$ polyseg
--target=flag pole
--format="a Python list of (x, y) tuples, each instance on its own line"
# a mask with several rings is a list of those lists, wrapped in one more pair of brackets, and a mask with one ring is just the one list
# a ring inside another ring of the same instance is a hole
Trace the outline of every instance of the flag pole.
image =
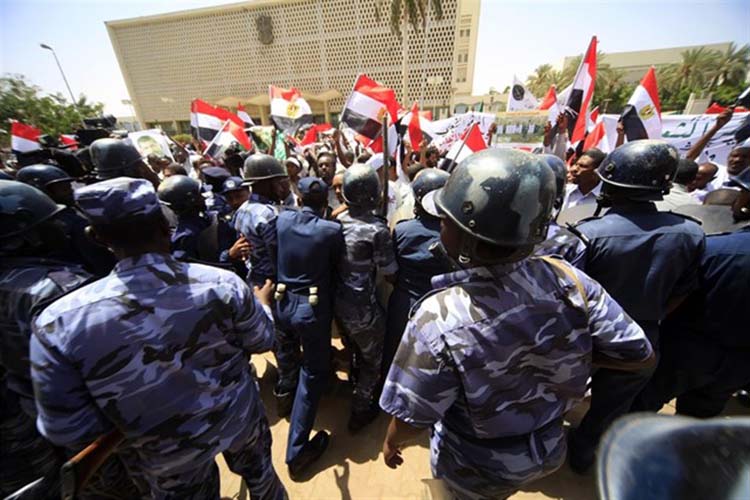
[(388, 212), (388, 201), (389, 179), (389, 169), (390, 157), (388, 145), (388, 112), (386, 112), (383, 118), (383, 126), (382, 130), (383, 138), (382, 145), (383, 143), (383, 157), (384, 179), (381, 215), (385, 218), (387, 218)]
[[(455, 157), (458, 158), (468, 139), (470, 134), (473, 127), (477, 125), (477, 122), (472, 121), (472, 122), (466, 134), (462, 143), (457, 152)], [(457, 164), (456, 160), (452, 160), (452, 163), (449, 172), (451, 174)]]
[(218, 132), (216, 133), (214, 137), (204, 150), (204, 153), (210, 150), (211, 146), (214, 144), (217, 139), (217, 138), (221, 136), (230, 120), (228, 118), (222, 125)]

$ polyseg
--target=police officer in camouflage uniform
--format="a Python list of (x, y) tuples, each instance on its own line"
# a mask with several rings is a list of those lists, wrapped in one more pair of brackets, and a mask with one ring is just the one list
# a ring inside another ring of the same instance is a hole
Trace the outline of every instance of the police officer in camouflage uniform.
[(235, 215), (235, 228), (239, 234), (245, 237), (252, 247), (248, 263), (250, 267), (248, 282), (254, 285), (262, 285), (267, 278), (275, 281), (275, 266), (268, 254), (267, 243), (264, 239), (264, 235), (270, 234), (266, 229), (269, 222), (277, 215), (279, 204), (286, 195), (283, 180), (288, 178), (286, 168), (277, 160), (273, 157), (265, 154), (254, 154), (245, 159), (243, 174), (245, 185), (249, 185), (252, 191), (249, 200), (238, 209)]
[(74, 179), (61, 169), (52, 165), (38, 164), (24, 167), (18, 171), (16, 180), (20, 181), (33, 186), (47, 194), (52, 200), (65, 207), (56, 215), (67, 227), (65, 232), (67, 245), (58, 245), (61, 249), (59, 257), (63, 260), (79, 263), (88, 271), (98, 276), (102, 276), (110, 272), (116, 261), (111, 252), (86, 236), (85, 229), (88, 224), (85, 218), (78, 211), (74, 204), (72, 183)]
[(414, 304), (431, 289), (430, 281), (433, 276), (449, 272), (444, 263), (429, 250), (432, 245), (440, 240), (440, 219), (428, 213), (422, 208), (421, 201), (426, 194), (442, 187), (450, 176), (447, 172), (434, 168), (420, 170), (411, 184), (415, 199), (414, 218), (400, 221), (395, 226), (393, 233), (393, 243), (398, 269), (393, 290), (389, 298), (387, 314), (387, 325), (382, 368), (383, 377), (387, 374), (407, 322), (409, 312)]
[[(627, 143), (610, 153), (596, 170), (603, 184), (599, 200), (600, 207), (610, 207), (605, 215), (584, 220), (576, 227), (588, 240), (584, 271), (601, 284), (644, 330), (658, 357), (659, 351), (659, 323), (692, 292), (699, 287), (698, 273), (705, 242), (705, 235), (699, 225), (681, 215), (669, 212), (659, 212), (654, 202), (662, 199), (675, 175), (679, 157), (675, 148), (662, 141), (642, 140)], [(592, 397), (590, 407), (577, 429), (570, 433), (570, 465), (575, 472), (583, 473), (594, 463), (596, 447), (602, 435), (616, 418), (629, 411), (634, 400), (653, 374), (654, 368), (640, 372), (626, 373), (614, 370), (598, 370), (592, 377)]]
[(653, 361), (652, 349), (642, 330), (597, 283), (559, 258), (528, 258), (547, 231), (555, 195), (554, 174), (538, 157), (521, 151), (492, 149), (477, 153), (459, 164), (444, 187), (424, 197), (422, 203), (429, 212), (442, 215), (441, 240), (446, 252), (462, 269), (432, 278), (433, 290), (414, 309), (388, 375), (380, 401), (381, 408), (393, 416), (383, 447), (386, 465), (394, 468), (402, 463), (400, 448), (408, 438), (431, 426), (431, 460), (433, 475), (443, 480), (456, 498), (506, 498), (526, 483), (555, 471), (564, 462), (566, 448), (562, 416), (583, 398), (592, 363), (630, 370)]
[(40, 436), (35, 426), (36, 410), (30, 374), (29, 346), (32, 319), (49, 303), (88, 282), (92, 277), (78, 265), (48, 258), (57, 252), (65, 237), (64, 228), (58, 217), (64, 206), (58, 205), (41, 191), (20, 182), (0, 180), (0, 391), (2, 395), (0, 434), (0, 495), (4, 497), (39, 477), (50, 473), (61, 465), (60, 459), (50, 444)]
[(118, 452), (125, 461), (132, 476), (156, 498), (219, 498), (219, 479), (215, 456), (222, 451), (230, 469), (243, 477), (253, 497), (275, 499), (287, 496), (270, 462), (271, 436), (257, 387), (248, 364), (248, 355), (269, 350), (273, 340), (270, 282), (254, 293), (234, 274), (216, 268), (177, 261), (170, 254), (170, 233), (152, 185), (142, 179), (116, 178), (76, 190), (76, 201), (91, 222), (93, 235), (111, 247), (119, 260), (113, 273), (54, 302), (36, 318), (31, 348), (32, 376), (39, 415), (37, 425), (41, 433), (55, 444), (73, 446), (90, 440), (117, 427), (126, 437)]
[(296, 392), (288, 396), (293, 398), (286, 458), (291, 478), (295, 479), (325, 451), (329, 440), (328, 432), (320, 431), (309, 440), (319, 402), (330, 374), (331, 340), (331, 328), (336, 266), (344, 252), (344, 239), (341, 224), (323, 219), (327, 206), (328, 187), (322, 179), (315, 177), (305, 177), (298, 182), (303, 207), (299, 210), (284, 210), (268, 225), (272, 235), (271, 253), (276, 262), (278, 281), (276, 288), (276, 316), (280, 329), (280, 350), (287, 352), (278, 358), (279, 379), (291, 380), (290, 384), (296, 384)]
[(576, 234), (570, 229), (557, 224), (557, 217), (562, 207), (564, 200), (567, 175), (567, 167), (561, 158), (551, 154), (539, 155), (552, 170), (555, 176), (556, 194), (553, 210), (553, 215), (545, 240), (538, 244), (535, 253), (539, 255), (558, 255), (576, 267), (582, 270), (585, 259), (586, 248), (580, 233)]
[(368, 165), (356, 164), (346, 170), (343, 181), (343, 196), (349, 209), (336, 218), (342, 225), (347, 249), (338, 266), (339, 281), (337, 286), (334, 310), (354, 355), (353, 371), (357, 372), (353, 393), (352, 408), (348, 426), (350, 432), (356, 432), (373, 420), (378, 412), (374, 399), (379, 382), (385, 332), (385, 314), (376, 297), (376, 271), (380, 271), (390, 280), (398, 268), (393, 250), (391, 237), (385, 220), (373, 214), (381, 199), (381, 190), (377, 172)]

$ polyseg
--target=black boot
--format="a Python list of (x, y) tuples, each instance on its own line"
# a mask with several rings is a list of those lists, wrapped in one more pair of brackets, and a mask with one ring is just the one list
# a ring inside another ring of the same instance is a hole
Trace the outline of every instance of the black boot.
[(290, 478), (296, 481), (300, 479), (300, 475), (323, 454), (328, 446), (330, 439), (329, 434), (324, 431), (319, 431), (304, 447), (298, 456), (288, 464)]

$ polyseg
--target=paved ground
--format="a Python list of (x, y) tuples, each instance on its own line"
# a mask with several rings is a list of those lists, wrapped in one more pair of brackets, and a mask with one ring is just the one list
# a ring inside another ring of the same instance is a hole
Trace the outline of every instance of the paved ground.
[[(284, 461), (288, 424), (286, 419), (278, 420), (275, 409), (275, 402), (271, 392), (275, 374), (270, 355), (256, 357), (253, 361), (258, 372), (262, 393), (273, 435), (273, 462), (292, 500), (323, 499), (424, 499), (437, 497), (429, 491), (432, 486), (426, 434), (403, 451), (404, 463), (398, 470), (387, 469), (382, 460), (381, 445), (388, 424), (385, 414), (356, 436), (349, 435), (346, 427), (349, 410), (350, 389), (342, 372), (324, 397), (316, 422), (315, 430), (324, 429), (332, 434), (331, 445), (319, 462), (314, 465), (310, 475), (300, 482), (294, 482), (289, 478)], [(575, 476), (565, 464), (559, 471), (529, 486), (511, 498), (519, 500), (542, 499), (592, 500), (596, 498), (594, 477)], [(248, 499), (240, 478), (229, 471), (219, 456), (223, 498)], [(750, 411), (732, 402), (724, 413), (728, 415), (749, 415)], [(586, 407), (581, 407), (568, 417), (576, 424)], [(674, 413), (674, 408), (666, 406), (662, 413)]]

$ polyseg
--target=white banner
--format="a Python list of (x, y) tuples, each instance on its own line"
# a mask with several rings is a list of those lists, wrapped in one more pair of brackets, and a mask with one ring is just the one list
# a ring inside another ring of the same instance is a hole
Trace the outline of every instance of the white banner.
[(479, 128), (485, 138), (489, 130), (490, 126), (495, 120), (495, 114), (489, 113), (475, 112), (471, 111), (466, 113), (458, 114), (446, 119), (434, 121), (432, 123), (432, 129), (436, 135), (433, 139), (432, 144), (442, 151), (449, 151), (454, 142), (459, 140), (463, 132), (473, 123), (478, 123)]

